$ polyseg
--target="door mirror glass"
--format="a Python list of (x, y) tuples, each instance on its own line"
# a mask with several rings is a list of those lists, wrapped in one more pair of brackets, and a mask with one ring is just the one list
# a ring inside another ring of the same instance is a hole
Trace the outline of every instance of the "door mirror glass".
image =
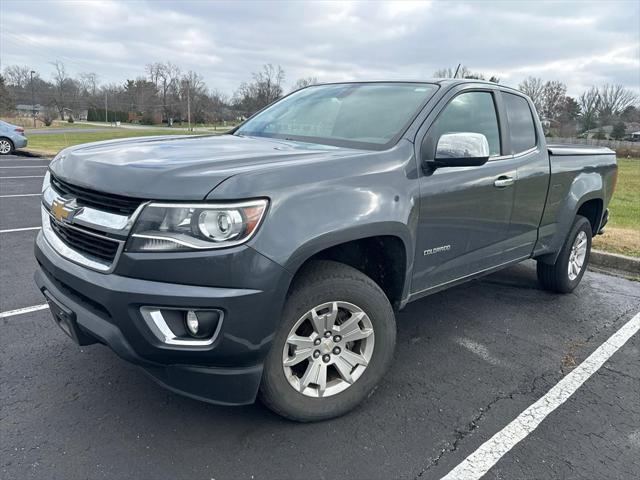
[(490, 150), (489, 143), (485, 135), (479, 133), (467, 132), (462, 132), (458, 133), (447, 133), (442, 135), (439, 139), (437, 145), (435, 159), (435, 166), (449, 167), (460, 166), (477, 166), (482, 165), (488, 161), (490, 154)]

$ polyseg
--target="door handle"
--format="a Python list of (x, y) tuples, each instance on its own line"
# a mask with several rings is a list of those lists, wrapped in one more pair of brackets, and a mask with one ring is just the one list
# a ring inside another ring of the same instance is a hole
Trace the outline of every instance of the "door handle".
[(513, 185), (515, 181), (513, 177), (502, 176), (504, 177), (500, 177), (494, 181), (494, 186), (497, 188), (502, 188)]

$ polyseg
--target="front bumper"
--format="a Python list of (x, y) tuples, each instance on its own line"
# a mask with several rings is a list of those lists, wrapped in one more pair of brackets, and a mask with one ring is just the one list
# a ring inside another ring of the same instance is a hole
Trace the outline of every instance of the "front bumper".
[[(249, 247), (238, 247), (231, 253), (235, 266), (244, 270), (244, 275), (251, 280), (251, 288), (204, 286), (211, 284), (211, 278), (197, 278), (207, 270), (194, 270), (187, 285), (184, 281), (187, 274), (184, 268), (176, 272), (149, 272), (151, 263), (140, 262), (142, 279), (126, 276), (134, 271), (136, 255), (123, 264), (123, 273), (102, 274), (75, 264), (57, 254), (39, 232), (36, 240), (35, 253), (40, 268), (36, 271), (35, 278), (38, 287), (73, 312), (82, 335), (108, 346), (122, 358), (140, 366), (158, 382), (173, 391), (208, 402), (223, 404), (246, 404), (254, 401), (262, 374), (262, 365), (278, 325), (282, 306), (290, 278), (287, 272)], [(182, 347), (164, 344), (149, 330), (140, 312), (142, 306), (206, 308), (220, 309), (225, 313), (222, 328), (212, 345), (204, 347)], [(211, 266), (225, 262), (225, 252), (204, 252), (202, 261)], [(183, 267), (194, 263), (193, 255), (187, 253)], [(180, 264), (178, 257), (172, 256), (170, 265), (177, 268)], [(162, 277), (165, 281), (145, 277)], [(162, 266), (163, 262), (156, 259), (156, 263)]]

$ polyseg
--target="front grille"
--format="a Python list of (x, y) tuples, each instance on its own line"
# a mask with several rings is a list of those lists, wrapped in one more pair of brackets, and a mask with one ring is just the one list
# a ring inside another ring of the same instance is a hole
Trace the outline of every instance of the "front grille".
[(50, 218), (50, 224), (52, 229), (60, 239), (63, 242), (69, 247), (80, 252), (112, 263), (118, 251), (119, 243), (104, 237), (98, 237), (85, 233), (78, 229), (68, 227), (55, 221), (54, 219)]
[(72, 185), (57, 178), (51, 174), (51, 183), (55, 191), (61, 195), (68, 195), (72, 196), (76, 199), (79, 206), (85, 206), (112, 213), (130, 216), (144, 200), (112, 194), (100, 192), (86, 188)]

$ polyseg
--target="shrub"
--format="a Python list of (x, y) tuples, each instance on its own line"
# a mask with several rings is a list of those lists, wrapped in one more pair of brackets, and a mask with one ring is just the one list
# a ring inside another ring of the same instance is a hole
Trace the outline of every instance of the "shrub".
[(53, 121), (57, 116), (57, 112), (54, 108), (50, 107), (47, 107), (44, 111), (42, 115), (42, 120), (46, 127), (47, 126), (51, 126)]

